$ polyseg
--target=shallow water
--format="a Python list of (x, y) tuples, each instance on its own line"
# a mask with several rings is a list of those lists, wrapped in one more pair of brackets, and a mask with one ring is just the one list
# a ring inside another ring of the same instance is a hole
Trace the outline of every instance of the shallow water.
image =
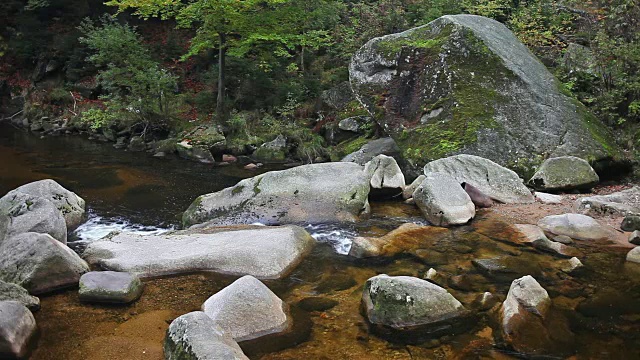
[[(624, 263), (625, 250), (599, 244), (577, 243), (587, 270), (576, 276), (568, 276), (557, 269), (563, 260), (514, 243), (516, 232), (489, 211), (482, 212), (471, 225), (448, 230), (427, 228), (400, 239), (389, 250), (391, 255), (383, 259), (359, 260), (346, 257), (353, 236), (381, 236), (405, 222), (424, 222), (415, 208), (399, 203), (373, 203), (373, 218), (362, 223), (345, 226), (327, 224), (306, 227), (321, 242), (286, 279), (264, 282), (290, 306), (297, 326), (292, 336), (272, 338), (241, 346), (252, 359), (504, 359), (516, 357), (500, 341), (496, 309), (479, 313), (468, 325), (466, 331), (417, 344), (385, 340), (371, 333), (359, 312), (362, 285), (369, 277), (379, 274), (422, 276), (432, 267), (438, 271), (436, 282), (445, 287), (468, 308), (473, 308), (473, 299), (487, 290), (504, 299), (512, 279), (531, 273), (553, 298), (555, 322), (573, 334), (567, 342), (544, 352), (547, 358), (612, 359), (640, 359), (640, 265)], [(73, 241), (90, 241), (111, 231), (124, 229), (145, 232), (164, 231), (178, 225), (178, 215), (198, 195), (231, 186), (241, 179), (256, 174), (233, 166), (217, 168), (171, 158), (159, 159), (112, 149), (110, 144), (94, 143), (78, 137), (38, 138), (6, 126), (0, 126), (0, 194), (27, 182), (50, 177), (84, 197), (90, 210), (90, 220), (79, 229)], [(80, 304), (75, 288), (40, 298), (42, 309), (35, 314), (40, 330), (40, 337), (31, 359), (162, 359), (162, 342), (167, 325), (177, 316), (198, 309), (207, 298), (233, 281), (234, 277), (211, 274), (194, 274), (146, 280), (143, 297), (132, 305), (123, 307)], [(473, 259), (506, 258), (512, 272), (484, 274), (471, 263)], [(337, 305), (329, 310), (309, 312), (300, 309), (297, 302), (310, 296), (337, 300)]]

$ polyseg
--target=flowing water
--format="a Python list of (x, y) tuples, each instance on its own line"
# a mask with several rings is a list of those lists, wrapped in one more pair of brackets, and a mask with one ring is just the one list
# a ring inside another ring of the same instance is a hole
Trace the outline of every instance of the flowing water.
[[(531, 273), (548, 291), (554, 304), (553, 331), (563, 336), (560, 342), (542, 352), (545, 358), (612, 359), (640, 359), (640, 265), (624, 263), (625, 250), (601, 244), (577, 244), (586, 269), (577, 276), (569, 276), (558, 270), (564, 260), (515, 244), (516, 232), (492, 212), (481, 212), (471, 225), (448, 230), (430, 227), (396, 239), (383, 259), (359, 260), (345, 256), (354, 236), (381, 236), (405, 222), (423, 222), (415, 208), (401, 203), (373, 203), (373, 217), (365, 222), (348, 226), (326, 224), (306, 227), (320, 243), (287, 278), (264, 282), (290, 306), (295, 325), (291, 333), (240, 345), (252, 359), (508, 359), (517, 357), (500, 340), (497, 308), (481, 313), (471, 319), (465, 331), (417, 343), (408, 339), (383, 339), (371, 333), (359, 311), (362, 286), (369, 277), (382, 273), (423, 277), (430, 268), (436, 268), (440, 277), (434, 281), (444, 286), (468, 308), (473, 308), (474, 298), (488, 290), (503, 299), (513, 278)], [(157, 233), (177, 227), (180, 214), (197, 195), (222, 189), (256, 173), (233, 166), (213, 167), (172, 158), (160, 159), (113, 149), (110, 144), (92, 142), (78, 137), (38, 138), (0, 123), (0, 195), (24, 183), (45, 178), (52, 178), (83, 197), (89, 209), (89, 220), (70, 237), (72, 247), (80, 252), (83, 243), (97, 239), (115, 230)], [(236, 278), (206, 273), (145, 280), (145, 290), (141, 299), (130, 306), (87, 305), (79, 302), (76, 288), (41, 297), (41, 309), (35, 314), (41, 334), (31, 359), (162, 359), (162, 341), (169, 322), (179, 315), (199, 309), (204, 300), (232, 282)], [(484, 273), (472, 264), (472, 259), (507, 258), (510, 271), (505, 273)], [(303, 310), (298, 301), (309, 297), (334, 300), (337, 306), (320, 311)]]

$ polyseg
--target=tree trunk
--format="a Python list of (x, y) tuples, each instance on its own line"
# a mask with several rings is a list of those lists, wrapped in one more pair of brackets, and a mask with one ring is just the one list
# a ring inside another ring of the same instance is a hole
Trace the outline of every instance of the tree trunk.
[(227, 116), (225, 106), (226, 91), (225, 90), (225, 68), (226, 46), (226, 34), (220, 32), (219, 37), (220, 46), (219, 44), (218, 65), (219, 71), (217, 89), (218, 89), (216, 109), (216, 113), (218, 118), (222, 124), (226, 124)]

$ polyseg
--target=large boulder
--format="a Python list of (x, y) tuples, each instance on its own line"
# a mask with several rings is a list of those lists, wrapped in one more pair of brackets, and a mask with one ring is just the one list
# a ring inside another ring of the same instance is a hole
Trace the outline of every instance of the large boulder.
[(37, 328), (35, 319), (30, 311), (21, 303), (14, 301), (0, 301), (0, 359), (14, 359), (24, 358), (28, 353), (30, 344), (36, 334)]
[(220, 359), (231, 360), (248, 360), (236, 342), (232, 339), (230, 335), (221, 329), (211, 318), (201, 311), (196, 311), (181, 316), (175, 319), (170, 325), (165, 338), (164, 347), (165, 360), (216, 360)]
[(390, 157), (399, 158), (401, 155), (401, 150), (393, 139), (389, 137), (387, 137), (369, 141), (356, 151), (345, 156), (341, 161), (344, 162), (353, 162), (360, 165), (364, 165), (375, 157), (382, 154)]
[(0, 245), (0, 280), (17, 284), (25, 288), (32, 294), (40, 294), (50, 292), (58, 289), (77, 285), (81, 275), (89, 270), (88, 265), (73, 251), (65, 245), (46, 234), (32, 233), (23, 233), (4, 240)]
[(455, 179), (448, 175), (439, 173), (427, 173), (425, 179), (422, 183), (415, 191), (413, 195), (416, 204), (429, 222), (437, 226), (445, 226), (465, 224), (475, 216), (475, 206), (469, 196)]
[(51, 201), (44, 198), (19, 192), (12, 191), (0, 199), (0, 214), (10, 217), (9, 223), (6, 230), (7, 236), (11, 236), (29, 232), (48, 234), (65, 245), (67, 241), (67, 228), (65, 220), (62, 214)]
[(489, 197), (503, 203), (530, 203), (534, 202), (534, 198), (529, 190), (520, 178), (515, 172), (501, 166), (490, 160), (476, 156), (463, 154), (445, 158), (430, 162), (424, 166), (424, 174), (436, 172), (450, 175), (460, 183), (466, 183), (471, 185)]
[(57, 209), (61, 212), (65, 220), (68, 230), (72, 231), (84, 221), (85, 209), (85, 201), (75, 193), (70, 191), (63, 187), (55, 181), (50, 179), (46, 179), (26, 184), (19, 187), (8, 193), (7, 195), (14, 193), (22, 193), (37, 197), (43, 198), (53, 203)]
[(586, 160), (572, 156), (563, 156), (545, 160), (532, 177), (528, 183), (537, 190), (550, 190), (555, 191), (577, 189), (588, 190), (599, 183), (599, 177), (591, 166)]
[(564, 235), (576, 240), (589, 240), (610, 239), (615, 238), (617, 234), (614, 229), (608, 227), (600, 224), (594, 219), (588, 216), (580, 214), (568, 214), (547, 216), (539, 220), (538, 226), (546, 232), (556, 235)]
[(83, 257), (100, 269), (133, 273), (145, 277), (202, 271), (212, 271), (220, 273), (238, 275), (251, 275), (263, 279), (280, 278), (288, 274), (311, 249), (316, 241), (302, 228), (295, 226), (271, 227), (255, 227), (245, 228), (202, 229), (167, 233), (159, 235), (144, 235), (129, 233), (121, 233), (112, 237), (93, 242), (84, 250)]
[(369, 209), (368, 196), (370, 188), (368, 175), (363, 170), (362, 166), (352, 163), (339, 162), (306, 165), (280, 171), (273, 171), (240, 181), (237, 185), (218, 192), (199, 196), (183, 214), (183, 223), (185, 227), (206, 222), (211, 225), (250, 224), (258, 222), (271, 225), (293, 223), (356, 222), (363, 213), (368, 213)]
[(357, 97), (383, 129), (397, 141), (405, 156), (420, 166), (425, 163), (451, 154), (466, 153), (484, 157), (506, 166), (517, 167), (526, 173), (543, 160), (540, 154), (555, 156), (573, 155), (595, 161), (619, 158), (621, 153), (606, 127), (576, 100), (562, 93), (560, 84), (538, 59), (503, 24), (485, 17), (470, 15), (446, 15), (428, 24), (399, 33), (372, 39), (359, 49), (353, 57), (349, 69), (352, 88)]
[(447, 335), (467, 313), (462, 304), (443, 288), (428, 281), (413, 277), (403, 276), (390, 276), (383, 274), (368, 279), (364, 287), (361, 303), (361, 308), (367, 320), (376, 330), (396, 332), (417, 332), (435, 335), (444, 331)]
[[(516, 351), (528, 353), (544, 352), (546, 348), (537, 348), (534, 346), (544, 344), (550, 340), (547, 335), (543, 320), (548, 314), (551, 304), (551, 300), (546, 290), (531, 276), (528, 275), (513, 281), (510, 288), (501, 310), (502, 330), (503, 336), (506, 342), (513, 346)], [(529, 334), (528, 327), (543, 330), (536, 336), (528, 337)]]
[(83, 274), (79, 281), (79, 297), (80, 301), (89, 302), (96, 302), (126, 304), (135, 301), (141, 296), (143, 289), (143, 285), (138, 276), (129, 273), (108, 271), (96, 271)]
[(25, 306), (32, 311), (37, 311), (40, 307), (40, 302), (39, 298), (30, 295), (27, 290), (20, 286), (12, 283), (8, 283), (0, 280), (0, 301), (15, 301), (19, 302)]
[(206, 300), (202, 306), (202, 311), (214, 321), (237, 342), (251, 340), (266, 335), (284, 332), (290, 328), (291, 322), (287, 313), (289, 308), (272, 291), (256, 278), (247, 275), (239, 279)]
[(584, 214), (607, 215), (620, 215), (624, 216), (631, 215), (640, 215), (640, 187), (634, 186), (635, 187), (607, 195), (597, 195), (578, 199), (575, 203), (576, 211)]

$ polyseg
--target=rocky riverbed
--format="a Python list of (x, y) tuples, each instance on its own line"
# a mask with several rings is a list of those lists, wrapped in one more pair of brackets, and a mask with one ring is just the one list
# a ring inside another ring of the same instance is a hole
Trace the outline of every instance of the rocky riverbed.
[[(631, 232), (619, 229), (625, 212), (598, 211), (618, 206), (615, 202), (603, 207), (602, 197), (630, 188), (632, 185), (597, 186), (592, 193), (567, 194), (544, 205), (540, 199), (522, 204), (497, 204), (489, 208), (476, 208), (471, 223), (445, 228), (427, 225), (424, 208), (395, 198), (385, 200), (375, 199), (345, 209), (362, 218), (354, 223), (331, 224), (322, 222), (301, 225), (318, 240), (315, 245), (281, 266), (287, 271), (260, 279), (267, 289), (254, 295), (273, 299), (264, 310), (287, 317), (282, 327), (240, 340), (240, 349), (251, 359), (345, 358), (354, 359), (514, 358), (523, 354), (558, 357), (636, 359), (640, 354), (638, 343), (640, 292), (640, 265), (625, 259), (632, 246), (627, 240)], [(149, 278), (155, 265), (148, 264), (136, 273), (144, 278), (141, 298), (126, 297), (128, 304), (107, 304), (85, 298), (73, 287), (40, 295), (40, 309), (27, 297), (40, 333), (31, 345), (31, 359), (162, 359), (166, 351), (163, 346), (170, 323), (182, 315), (203, 309), (220, 290), (241, 288), (236, 282), (243, 274), (232, 271), (200, 272), (187, 268), (184, 274)], [(178, 226), (178, 219), (165, 216), (177, 205), (168, 203), (166, 210), (149, 207), (136, 217), (109, 218), (112, 213), (128, 214), (142, 211), (136, 205), (145, 201), (136, 192), (143, 178), (165, 190), (176, 180), (166, 169), (171, 163), (159, 162), (160, 171), (121, 157), (116, 165), (93, 163), (78, 169), (48, 157), (45, 144), (19, 145), (3, 139), (14, 147), (2, 154), (12, 166), (0, 176), (7, 191), (17, 184), (52, 177), (76, 191), (84, 199), (92, 221), (69, 233), (69, 244), (82, 255), (86, 247), (102, 258), (102, 245), (114, 241), (126, 245), (127, 239), (100, 240), (85, 235), (105, 225), (110, 229), (135, 230), (138, 236), (158, 236)], [(384, 317), (365, 311), (364, 293), (371, 302), (381, 290), (373, 290), (367, 281), (383, 273), (394, 279), (411, 279), (406, 296), (418, 303), (435, 298), (419, 294), (439, 293), (438, 298), (451, 300), (451, 307), (442, 307), (437, 317), (416, 312), (407, 320), (388, 311)], [(202, 171), (206, 176), (184, 177), (195, 189), (183, 191), (182, 210), (209, 185), (205, 167), (192, 163), (194, 171)], [(113, 179), (91, 190), (79, 175), (112, 166)], [(561, 226), (567, 218), (546, 218), (575, 212), (592, 195), (601, 196), (586, 210), (597, 222), (576, 215), (569, 217), (574, 227)], [(394, 166), (376, 166), (377, 180), (370, 185), (394, 184)], [(87, 256), (95, 270), (105, 270), (119, 262), (97, 263)], [(358, 244), (374, 244), (355, 256), (352, 243), (357, 238)], [(228, 319), (236, 306), (226, 297), (223, 314)], [(261, 231), (254, 225), (239, 229), (214, 227), (219, 231)], [(238, 183), (235, 179), (209, 189), (213, 192)], [(79, 155), (75, 164), (82, 162), (82, 155), (59, 152), (67, 160)], [(434, 332), (429, 322), (448, 325)], [(269, 199), (273, 192), (267, 187), (259, 193)], [(92, 156), (111, 154), (94, 147)], [(586, 239), (602, 231), (607, 238)], [(148, 223), (132, 226), (135, 219), (147, 219)], [(534, 225), (540, 225), (546, 233), (531, 231)], [(167, 197), (162, 190), (147, 197)], [(164, 244), (167, 254), (172, 252), (170, 244)], [(228, 168), (230, 173), (245, 171)], [(244, 172), (246, 178), (256, 173)], [(123, 257), (122, 264), (132, 264)], [(367, 207), (366, 216), (359, 212)], [(191, 229), (196, 234), (205, 230)], [(465, 196), (452, 198), (457, 202)]]

